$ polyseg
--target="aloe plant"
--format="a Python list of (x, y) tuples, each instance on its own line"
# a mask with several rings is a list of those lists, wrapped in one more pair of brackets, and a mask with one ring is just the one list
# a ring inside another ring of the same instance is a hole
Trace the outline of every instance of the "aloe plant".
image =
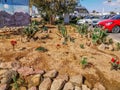
[(88, 32), (88, 25), (86, 24), (84, 24), (77, 27), (77, 29), (78, 33), (82, 35), (86, 35)]
[(60, 34), (61, 34), (64, 39), (64, 40), (63, 44), (67, 44), (67, 42), (69, 39), (71, 43), (72, 41), (74, 43), (75, 42), (75, 38), (71, 37), (68, 35), (66, 27), (63, 25), (58, 25), (58, 29)]
[(109, 44), (113, 44), (113, 39), (111, 37), (109, 40)]
[(82, 59), (80, 63), (82, 64), (82, 68), (84, 69), (88, 64), (87, 58), (86, 57), (82, 57)]
[(28, 37), (27, 38), (28, 41), (35, 36), (35, 35), (39, 30), (38, 26), (34, 24), (36, 23), (32, 22), (30, 25), (23, 30), (23, 34)]
[(119, 49), (120, 51), (120, 45), (119, 41), (116, 45), (118, 51)]
[(100, 43), (105, 43), (106, 39), (106, 38), (108, 35), (106, 31), (102, 30), (99, 28), (95, 28), (92, 34), (92, 39), (93, 43), (99, 44)]

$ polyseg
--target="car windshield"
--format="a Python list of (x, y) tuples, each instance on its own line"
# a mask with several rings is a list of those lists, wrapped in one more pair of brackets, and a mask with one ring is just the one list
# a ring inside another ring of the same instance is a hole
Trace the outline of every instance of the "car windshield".
[(102, 19), (109, 19), (110, 16), (108, 15), (104, 15), (106, 16), (102, 16)]
[(115, 20), (116, 19), (120, 19), (120, 15), (116, 15), (111, 18), (109, 18)]

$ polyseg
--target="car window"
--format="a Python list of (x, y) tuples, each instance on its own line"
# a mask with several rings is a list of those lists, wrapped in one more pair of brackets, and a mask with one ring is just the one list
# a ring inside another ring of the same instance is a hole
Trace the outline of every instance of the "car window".
[(120, 15), (116, 15), (111, 18), (112, 19), (120, 19)]

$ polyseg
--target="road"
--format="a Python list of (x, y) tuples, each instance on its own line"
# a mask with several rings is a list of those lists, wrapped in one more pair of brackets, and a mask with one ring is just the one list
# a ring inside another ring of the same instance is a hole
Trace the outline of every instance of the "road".
[(110, 33), (109, 37), (110, 37), (114, 40), (118, 42), (120, 42), (120, 33)]

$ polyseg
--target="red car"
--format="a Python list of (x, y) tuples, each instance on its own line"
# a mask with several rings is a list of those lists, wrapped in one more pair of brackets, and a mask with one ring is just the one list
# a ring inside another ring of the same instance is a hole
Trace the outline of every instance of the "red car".
[(117, 33), (120, 32), (120, 15), (116, 15), (112, 17), (112, 18), (98, 22), (98, 26), (103, 28), (103, 29), (108, 31), (109, 32)]

